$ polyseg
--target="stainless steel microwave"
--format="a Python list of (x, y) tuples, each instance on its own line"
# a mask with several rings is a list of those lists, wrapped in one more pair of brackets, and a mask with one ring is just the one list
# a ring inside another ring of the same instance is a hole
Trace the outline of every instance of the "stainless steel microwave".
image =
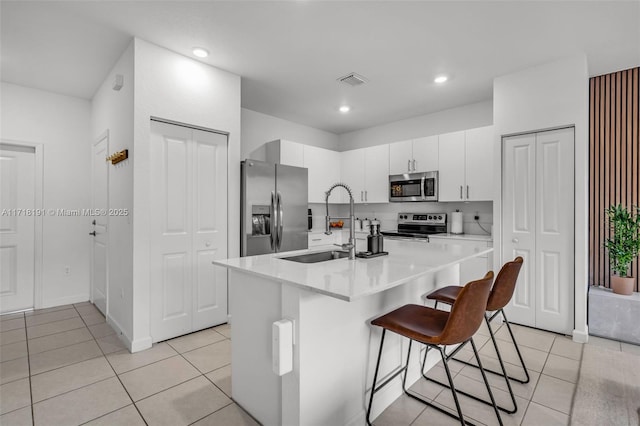
[(430, 172), (415, 173), (394, 175), (389, 175), (389, 201), (394, 202), (431, 201), (438, 201), (438, 171), (432, 171)]

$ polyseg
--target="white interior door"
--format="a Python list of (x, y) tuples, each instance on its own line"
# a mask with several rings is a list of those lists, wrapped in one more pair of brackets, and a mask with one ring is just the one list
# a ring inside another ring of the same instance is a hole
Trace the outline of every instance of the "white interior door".
[(35, 149), (26, 147), (3, 145), (0, 151), (0, 307), (0, 314), (34, 307), (35, 227)]
[(568, 334), (573, 330), (574, 317), (574, 128), (555, 130), (536, 134), (536, 197), (536, 260), (537, 274), (536, 326), (543, 329)]
[(159, 341), (225, 322), (227, 317), (227, 288), (226, 271), (214, 267), (210, 261), (227, 257), (226, 221), (227, 203), (227, 145), (226, 136), (170, 124), (152, 121), (151, 160), (151, 176), (153, 184), (151, 196), (151, 222), (150, 279), (153, 287), (151, 291), (151, 332), (153, 341)]
[(193, 220), (193, 251), (194, 255), (193, 272), (193, 287), (194, 291), (193, 306), (193, 331), (227, 322), (227, 268), (214, 267), (212, 260), (227, 258), (227, 136), (217, 133), (194, 130), (192, 139), (193, 151), (193, 179), (194, 202), (192, 206)]
[(573, 328), (574, 296), (574, 226), (573, 222), (574, 212), (574, 134), (572, 128), (511, 137), (504, 139), (503, 195), (503, 250), (505, 262), (521, 255), (525, 259), (512, 300), (507, 310), (510, 321), (562, 333), (569, 333)]
[(524, 261), (511, 302), (507, 310), (509, 320), (521, 324), (535, 326), (535, 291), (536, 251), (535, 226), (536, 178), (535, 159), (536, 155), (535, 134), (527, 134), (508, 138), (504, 140), (503, 195), (503, 244), (503, 262), (522, 256)]
[[(93, 216), (92, 244), (91, 299), (97, 308), (106, 316), (107, 312), (107, 290), (108, 280), (107, 275), (108, 231), (108, 214)], [(109, 205), (108, 200), (108, 163), (106, 159), (108, 155), (108, 131), (104, 134), (93, 147), (92, 182), (92, 210), (97, 211), (107, 211)]]

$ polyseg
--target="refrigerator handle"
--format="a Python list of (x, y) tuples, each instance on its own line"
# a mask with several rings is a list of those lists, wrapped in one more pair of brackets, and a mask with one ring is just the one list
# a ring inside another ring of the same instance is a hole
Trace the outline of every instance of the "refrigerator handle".
[(283, 218), (282, 195), (278, 190), (276, 198), (276, 201), (278, 213), (278, 223), (277, 238), (276, 242), (278, 251), (280, 250), (282, 241), (283, 231)]
[(276, 219), (275, 202), (275, 195), (274, 191), (271, 191), (270, 214), (270, 231), (269, 229), (270, 246), (272, 251), (275, 251), (276, 247), (275, 241), (274, 236), (275, 238)]

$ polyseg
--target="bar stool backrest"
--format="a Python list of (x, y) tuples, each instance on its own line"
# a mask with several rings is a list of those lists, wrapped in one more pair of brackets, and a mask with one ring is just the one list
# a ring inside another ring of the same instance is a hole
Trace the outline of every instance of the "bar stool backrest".
[(448, 345), (461, 343), (467, 340), (474, 335), (479, 328), (483, 320), (494, 275), (493, 271), (489, 271), (482, 279), (470, 282), (464, 286), (458, 295), (455, 302), (452, 306), (450, 314), (442, 333), (439, 337), (439, 344)]
[(488, 311), (495, 311), (503, 308), (508, 304), (512, 297), (514, 292), (519, 273), (523, 264), (523, 258), (519, 255), (517, 258), (504, 264), (496, 278), (489, 297), (486, 309)]

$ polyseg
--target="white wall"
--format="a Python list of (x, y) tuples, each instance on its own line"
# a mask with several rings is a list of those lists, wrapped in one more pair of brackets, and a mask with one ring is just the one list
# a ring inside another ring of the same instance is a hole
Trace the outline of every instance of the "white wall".
[[(494, 208), (494, 240), (500, 242), (501, 210), (501, 136), (515, 133), (528, 132), (568, 125), (575, 125), (575, 328), (573, 332), (574, 340), (586, 341), (587, 336), (586, 313), (587, 302), (588, 234), (587, 220), (588, 202), (588, 71), (586, 55), (577, 55), (572, 57), (500, 77), (494, 79), (494, 121), (495, 137), (494, 160), (494, 180), (496, 184)], [(502, 258), (502, 252), (494, 257), (497, 268)], [(500, 244), (494, 244), (498, 251)]]
[[(241, 159), (249, 158), (250, 153), (255, 153), (250, 158), (257, 159), (264, 159), (264, 152), (259, 149), (267, 142), (279, 139), (284, 139), (307, 145), (311, 145), (333, 150), (340, 150), (338, 144), (338, 136), (332, 133), (320, 130), (314, 128), (243, 108), (241, 111), (242, 140)], [(257, 153), (253, 152), (258, 149)]]
[[(109, 164), (109, 208), (127, 208), (130, 216), (118, 216), (108, 217), (108, 309), (107, 313), (108, 321), (123, 333), (126, 340), (131, 341), (132, 337), (133, 321), (133, 228), (132, 220), (133, 204), (133, 123), (134, 97), (134, 66), (133, 43), (131, 43), (110, 72), (92, 100), (91, 140), (89, 145), (93, 145), (105, 131), (109, 131), (109, 154), (125, 149), (129, 150), (130, 158), (114, 166)], [(111, 89), (116, 74), (124, 75), (124, 86), (118, 91)]]
[(240, 77), (204, 64), (139, 39), (134, 39), (135, 70), (134, 97), (135, 101), (134, 120), (134, 170), (133, 174), (134, 194), (133, 263), (134, 267), (133, 312), (133, 332), (132, 351), (143, 350), (151, 345), (149, 314), (150, 285), (149, 278), (149, 230), (147, 225), (151, 214), (149, 196), (151, 186), (149, 161), (150, 155), (150, 117), (153, 116), (222, 131), (229, 133), (228, 212), (228, 256), (239, 256), (240, 202), (240, 164), (241, 136)]
[(430, 114), (390, 123), (339, 135), (339, 150), (343, 151), (383, 144), (399, 141), (485, 126), (493, 124), (493, 106), (491, 100), (467, 105)]
[[(91, 110), (89, 101), (1, 82), (0, 137), (3, 141), (10, 140), (43, 145), (43, 208), (48, 209), (90, 209), (90, 146), (91, 134), (89, 126)], [(89, 265), (91, 217), (79, 217), (45, 216), (43, 220), (42, 283), (42, 301), (36, 301), (36, 309), (85, 301), (89, 299)], [(71, 269), (69, 274), (64, 273), (67, 266)]]

